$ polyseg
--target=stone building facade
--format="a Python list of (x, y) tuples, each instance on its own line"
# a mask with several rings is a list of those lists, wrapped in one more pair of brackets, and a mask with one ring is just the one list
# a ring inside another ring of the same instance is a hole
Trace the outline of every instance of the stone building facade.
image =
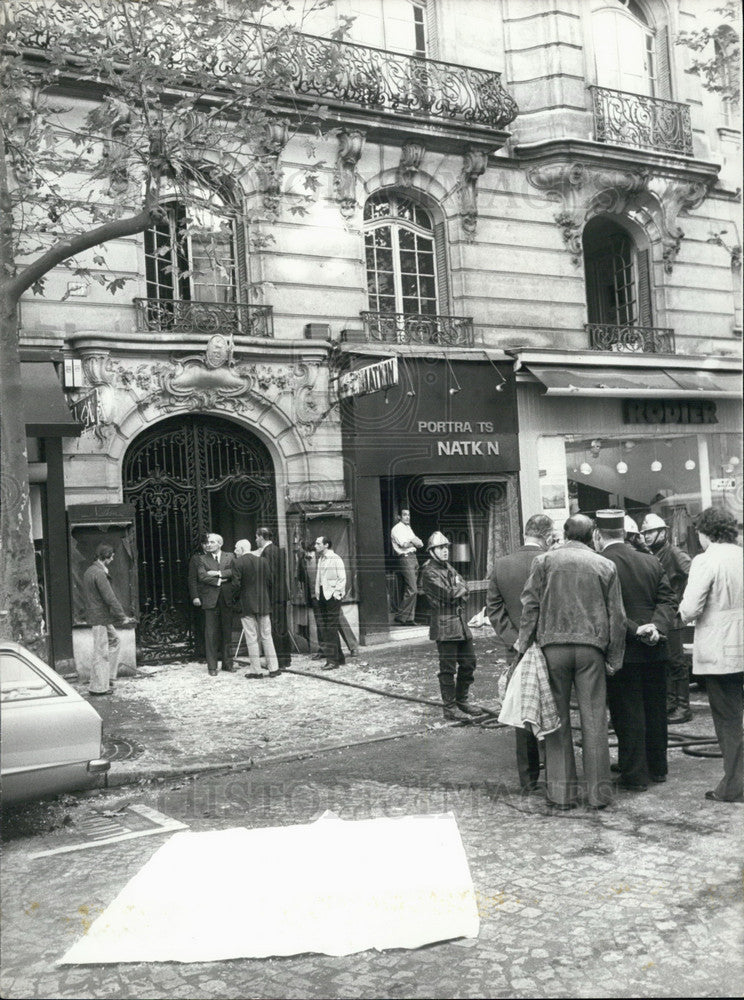
[[(112, 537), (129, 552), (129, 592), (143, 655), (156, 655), (159, 642), (187, 651), (191, 627), (184, 589), (185, 567), (200, 529), (222, 532), (228, 547), (268, 521), (287, 552), (296, 636), (307, 638), (308, 611), (301, 545), (318, 534), (330, 535), (352, 571), (346, 618), (368, 643), (389, 636), (396, 593), (389, 533), (400, 505), (408, 505), (418, 533), (445, 530), (479, 607), (492, 559), (516, 544), (523, 519), (543, 509), (560, 520), (573, 510), (620, 504), (634, 512), (661, 511), (679, 538), (689, 536), (689, 518), (711, 501), (741, 512), (740, 124), (738, 113), (686, 71), (691, 54), (674, 39), (713, 18), (704, 0), (338, 0), (305, 24), (296, 67), (294, 101), (322, 107), (319, 188), (308, 202), (301, 185), (309, 136), (288, 131), (278, 98), (274, 143), (249, 182), (225, 198), (225, 218), (261, 207), (270, 221), (235, 225), (224, 251), (230, 265), (180, 284), (158, 269), (158, 251), (170, 238), (167, 226), (112, 247), (117, 274), (132, 280), (113, 298), (95, 284), (72, 283), (62, 270), (50, 277), (45, 298), (23, 303), (23, 345), (37, 357), (53, 352), (70, 406), (84, 429), (63, 440), (73, 625), (85, 625), (75, 601), (76, 562), (83, 567), (94, 538)], [(353, 18), (344, 42), (330, 40), (345, 18)], [(169, 226), (185, 207), (172, 203)]]

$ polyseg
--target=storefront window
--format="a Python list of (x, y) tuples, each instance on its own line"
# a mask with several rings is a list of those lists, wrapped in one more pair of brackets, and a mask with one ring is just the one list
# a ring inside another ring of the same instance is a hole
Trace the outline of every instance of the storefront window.
[(694, 555), (699, 550), (692, 520), (705, 508), (712, 505), (729, 510), (742, 525), (742, 436), (730, 433), (688, 433), (649, 437), (565, 438), (566, 469), (570, 513), (592, 513), (603, 507), (623, 507), (639, 524), (647, 512), (659, 514), (671, 529), (672, 541)]

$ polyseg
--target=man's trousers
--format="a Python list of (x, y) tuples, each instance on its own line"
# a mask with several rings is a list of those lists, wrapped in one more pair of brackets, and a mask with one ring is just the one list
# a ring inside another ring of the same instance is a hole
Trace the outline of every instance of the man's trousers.
[(667, 695), (666, 680), (668, 665), (666, 660), (642, 663), (624, 662), (622, 669), (606, 680), (611, 721), (618, 739), (618, 762), (623, 782), (630, 785), (646, 786), (651, 776), (661, 777), (667, 775)]
[(113, 624), (91, 626), (93, 642), (93, 656), (89, 686), (89, 693), (103, 693), (108, 691), (117, 675), (119, 654), (121, 641)]
[(276, 673), (279, 668), (279, 664), (272, 636), (271, 619), (269, 615), (243, 615), (241, 620), (252, 671), (256, 674), (261, 673), (260, 662), (260, 650), (263, 645), (267, 668), (270, 673)]
[(723, 800), (739, 800), (744, 793), (743, 733), (742, 720), (743, 698), (742, 685), (744, 673), (739, 672), (730, 674), (704, 674), (715, 731), (723, 757), (724, 776), (714, 791)]
[(233, 608), (223, 601), (220, 594), (217, 604), (211, 608), (204, 608), (205, 642), (207, 666), (210, 671), (217, 670), (218, 659), (221, 659), (223, 668), (233, 667), (232, 626), (234, 614)]
[(548, 800), (559, 805), (569, 805), (577, 802), (579, 790), (572, 737), (570, 711), (571, 689), (575, 685), (581, 723), (583, 767), (588, 805), (594, 806), (607, 805), (611, 799), (610, 764), (608, 741), (605, 669), (604, 655), (600, 649), (587, 645), (553, 644), (542, 647), (549, 673), (549, 681), (561, 722), (559, 730), (545, 736), (546, 772)]
[(325, 598), (322, 593), (318, 599), (318, 609), (319, 643), (324, 656), (329, 663), (338, 665), (346, 662), (341, 649), (339, 629), (340, 620), (341, 602), (338, 598)]
[(402, 623), (413, 623), (415, 619), (415, 612), (417, 597), (417, 581), (418, 561), (415, 554), (397, 556), (397, 572), (401, 581), (400, 598), (395, 613), (395, 619)]

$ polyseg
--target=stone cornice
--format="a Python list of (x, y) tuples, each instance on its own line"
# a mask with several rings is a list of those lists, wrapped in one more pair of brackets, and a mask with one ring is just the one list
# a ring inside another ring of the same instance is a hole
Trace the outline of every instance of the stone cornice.
[[(75, 352), (102, 350), (118, 356), (149, 356), (193, 353), (204, 349), (209, 338), (203, 334), (174, 334), (133, 331), (125, 333), (115, 332), (80, 331), (65, 337), (66, 347)], [(236, 336), (234, 341), (236, 353), (260, 360), (280, 362), (299, 358), (320, 361), (327, 359), (331, 345), (330, 341), (292, 340), (282, 340)]]

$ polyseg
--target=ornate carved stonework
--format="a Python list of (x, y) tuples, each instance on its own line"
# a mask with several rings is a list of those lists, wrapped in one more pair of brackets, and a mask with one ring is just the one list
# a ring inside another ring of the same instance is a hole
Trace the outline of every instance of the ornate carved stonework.
[(339, 132), (338, 141), (339, 145), (334, 180), (334, 187), (341, 213), (345, 219), (351, 218), (356, 207), (355, 189), (356, 185), (356, 169), (365, 143), (365, 133), (360, 130)]
[(477, 223), (477, 180), (484, 172), (487, 166), (488, 152), (481, 150), (468, 148), (463, 158), (463, 168), (461, 173), (460, 182), (461, 220), (468, 241), (472, 241), (475, 235)]
[(425, 151), (425, 147), (422, 143), (408, 142), (402, 146), (400, 160), (397, 172), (397, 181), (400, 186), (410, 186), (421, 164)]
[(707, 196), (711, 182), (686, 181), (676, 177), (657, 176), (646, 168), (603, 167), (576, 162), (560, 161), (532, 167), (527, 171), (527, 179), (532, 186), (546, 193), (547, 198), (562, 205), (554, 217), (575, 265), (580, 266), (582, 258), (581, 234), (587, 221), (598, 214), (626, 215), (644, 228), (652, 242), (661, 242), (665, 270), (670, 274), (685, 232), (677, 224), (678, 216), (697, 208)]
[(286, 145), (288, 138), (288, 125), (284, 120), (275, 119), (267, 123), (266, 135), (262, 144), (262, 153), (258, 162), (258, 169), (261, 180), (264, 207), (271, 216), (276, 216), (279, 210), (283, 173), (279, 165), (279, 158)]
[(98, 437), (113, 430), (121, 408), (121, 394), (126, 393), (143, 413), (151, 408), (163, 413), (178, 411), (225, 410), (243, 414), (265, 405), (277, 406), (283, 411), (285, 419), (296, 427), (303, 436), (310, 436), (316, 428), (327, 401), (328, 388), (325, 382), (319, 387), (320, 364), (303, 362), (292, 364), (262, 364), (234, 362), (232, 341), (221, 335), (214, 335), (208, 342), (204, 353), (164, 362), (154, 361), (133, 366), (112, 360), (106, 351), (87, 355), (89, 380), (96, 388), (98, 398), (97, 419), (90, 427)]

